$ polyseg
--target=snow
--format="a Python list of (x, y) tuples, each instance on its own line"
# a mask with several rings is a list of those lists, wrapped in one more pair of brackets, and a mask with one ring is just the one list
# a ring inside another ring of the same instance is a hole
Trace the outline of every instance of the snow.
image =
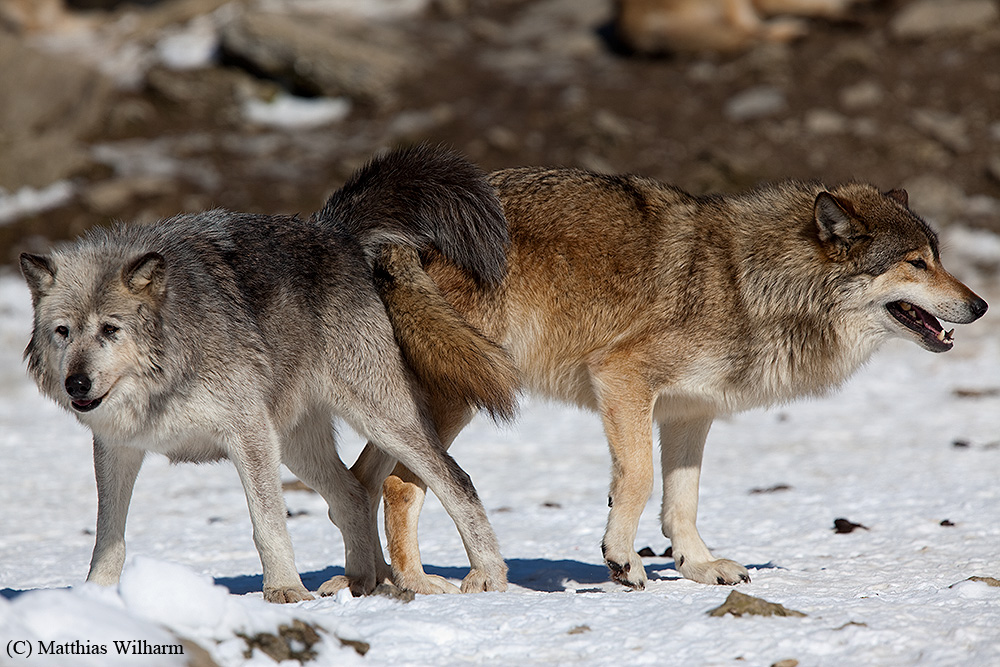
[(0, 226), (31, 214), (41, 212), (64, 204), (71, 199), (74, 194), (74, 187), (68, 181), (58, 181), (42, 188), (35, 188), (24, 186), (12, 194), (0, 189)]
[(307, 98), (295, 96), (285, 93), (279, 93), (268, 101), (251, 98), (243, 102), (243, 112), (245, 119), (257, 125), (285, 129), (309, 129), (341, 121), (351, 112), (351, 102), (346, 98)]
[[(270, 665), (274, 660), (244, 639), (301, 621), (319, 629), (318, 644), (292, 638), (292, 649), (313, 651), (305, 664), (368, 665), (546, 664), (769, 665), (788, 658), (805, 665), (1000, 665), (1000, 589), (968, 578), (1000, 575), (1000, 306), (973, 325), (958, 327), (955, 350), (936, 356), (904, 341), (886, 347), (842, 389), (826, 397), (718, 420), (708, 438), (698, 525), (714, 552), (748, 565), (753, 581), (737, 589), (807, 614), (805, 618), (707, 616), (731, 591), (680, 579), (670, 558), (646, 558), (647, 590), (633, 593), (608, 582), (599, 547), (606, 516), (609, 458), (597, 417), (568, 407), (527, 399), (517, 424), (498, 428), (486, 419), (474, 421), (451, 450), (477, 485), (511, 569), (509, 592), (419, 597), (408, 603), (380, 596), (353, 598), (348, 593), (293, 605), (267, 605), (260, 595), (260, 569), (239, 479), (230, 465), (172, 466), (152, 455), (140, 473), (129, 519), (129, 557), (119, 587), (107, 589), (83, 583), (89, 561), (96, 504), (88, 432), (39, 394), (26, 376), (20, 356), (31, 326), (30, 299), (18, 276), (0, 274), (0, 506), (5, 508), (0, 539), (0, 644), (12, 662), (26, 646), (36, 653), (23, 664), (109, 665), (120, 664), (180, 665), (202, 648), (220, 665)], [(343, 542), (315, 494), (290, 490), (286, 495), (299, 570), (310, 589), (343, 570)], [(946, 266), (994, 305), (1000, 302), (1000, 239), (984, 232), (953, 228), (942, 236)], [(421, 516), (421, 554), (427, 570), (458, 582), (468, 566), (455, 526), (432, 498)], [(641, 519), (636, 545), (662, 553), (669, 542), (658, 533), (658, 488)], [(167, 646), (182, 644), (186, 655), (117, 655), (115, 640)], [(39, 656), (47, 644), (108, 649), (103, 655)], [(344, 429), (341, 455), (351, 462), (363, 443)], [(867, 528), (835, 534), (833, 520), (842, 516)], [(369, 645), (365, 656), (341, 640)]]
[(216, 22), (213, 16), (201, 16), (193, 19), (185, 25), (178, 28), (169, 29), (157, 42), (155, 49), (158, 60), (171, 69), (180, 70), (195, 69), (209, 66), (216, 58), (220, 42)]

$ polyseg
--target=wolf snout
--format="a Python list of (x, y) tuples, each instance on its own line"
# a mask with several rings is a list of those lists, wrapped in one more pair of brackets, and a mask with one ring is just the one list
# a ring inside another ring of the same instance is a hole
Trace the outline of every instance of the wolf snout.
[(960, 324), (969, 324), (981, 318), (988, 310), (988, 303), (976, 294), (970, 294), (965, 296), (932, 304), (929, 308), (935, 315), (943, 321)]
[(64, 386), (67, 393), (71, 399), (70, 403), (73, 409), (78, 412), (88, 412), (95, 409), (101, 405), (106, 395), (95, 398), (88, 398), (92, 389), (92, 380), (88, 375), (81, 373), (75, 373), (68, 376), (65, 381)]
[(90, 377), (85, 374), (78, 373), (67, 376), (65, 383), (65, 387), (66, 391), (71, 398), (78, 399), (83, 399), (89, 394), (92, 384)]

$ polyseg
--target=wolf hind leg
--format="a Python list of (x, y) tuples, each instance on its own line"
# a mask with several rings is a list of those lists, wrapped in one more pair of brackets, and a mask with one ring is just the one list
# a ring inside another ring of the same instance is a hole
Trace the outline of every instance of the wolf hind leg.
[(432, 449), (413, 449), (407, 440), (401, 440), (391, 436), (380, 439), (379, 446), (398, 459), (417, 476), (426, 481), (454, 521), (463, 541), (471, 566), (470, 572), (463, 580), (461, 592), (504, 591), (507, 587), (507, 566), (500, 554), (498, 541), (470, 478), (444, 450), (439, 444), (431, 444)]
[(344, 464), (337, 451), (331, 416), (323, 411), (314, 409), (293, 429), (286, 439), (282, 457), (284, 462), (297, 477), (321, 495), (328, 505), (328, 517), (342, 531), (345, 547), (345, 574), (336, 576), (321, 585), (318, 591), (322, 596), (332, 595), (347, 587), (355, 595), (371, 594), (378, 582), (376, 558), (381, 559), (378, 535), (374, 520), (370, 517), (371, 504), (366, 490)]
[(670, 540), (677, 570), (683, 577), (706, 584), (733, 585), (750, 581), (749, 573), (744, 566), (732, 560), (715, 558), (703, 541), (696, 526), (700, 472), (705, 441), (713, 419), (708, 417), (664, 420), (660, 424), (660, 435), (663, 482), (663, 499), (661, 513), (662, 532)]
[(500, 554), (498, 541), (470, 478), (444, 449), (429, 419), (423, 419), (417, 410), (408, 411), (385, 409), (369, 413), (365, 419), (351, 420), (350, 415), (344, 415), (359, 431), (367, 436), (378, 448), (399, 461), (427, 483), (455, 522), (470, 560), (471, 568), (462, 585), (462, 592), (503, 591), (507, 588), (507, 566)]

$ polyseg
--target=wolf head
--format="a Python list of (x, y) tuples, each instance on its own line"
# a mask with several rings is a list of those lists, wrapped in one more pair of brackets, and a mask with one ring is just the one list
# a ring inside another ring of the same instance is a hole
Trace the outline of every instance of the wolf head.
[(83, 422), (88, 423), (111, 411), (108, 404), (134, 401), (135, 379), (156, 371), (155, 351), (158, 328), (156, 316), (166, 290), (163, 256), (153, 251), (123, 261), (84, 247), (47, 256), (21, 254), (20, 264), (31, 293), (34, 310), (34, 329), (25, 353), (29, 369), (40, 389), (59, 404), (74, 412)]
[(987, 312), (987, 303), (944, 269), (941, 263), (937, 236), (929, 226), (909, 209), (907, 193), (901, 189), (883, 193), (865, 184), (849, 184), (817, 194), (814, 205), (814, 218), (820, 241), (829, 259), (848, 268), (850, 273), (864, 277), (864, 287), (858, 295), (887, 335), (912, 339), (926, 349), (935, 352), (949, 351), (953, 345), (952, 331), (945, 331), (939, 320), (962, 324), (974, 321)]

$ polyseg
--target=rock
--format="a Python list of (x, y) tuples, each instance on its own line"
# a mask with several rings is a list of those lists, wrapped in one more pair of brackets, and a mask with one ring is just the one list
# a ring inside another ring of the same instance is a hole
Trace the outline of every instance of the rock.
[(969, 581), (982, 582), (986, 584), (991, 587), (1000, 587), (1000, 582), (997, 578), (991, 577), (973, 576), (968, 578)]
[(414, 601), (416, 594), (412, 591), (400, 588), (393, 584), (385, 582), (378, 585), (372, 593), (372, 595), (386, 597), (393, 600), (399, 601), (403, 603), (408, 603)]
[(834, 522), (834, 531), (839, 534), (848, 534), (858, 529), (869, 530), (866, 526), (843, 518), (837, 518)]
[(174, 192), (175, 188), (172, 180), (148, 176), (102, 180), (85, 189), (82, 194), (82, 201), (89, 210), (104, 216), (113, 217), (125, 210), (128, 205), (137, 199), (168, 195)]
[(443, 103), (428, 109), (410, 110), (397, 113), (386, 129), (386, 135), (397, 141), (414, 142), (425, 140), (432, 131), (452, 121), (456, 117), (457, 113), (451, 105)]
[(392, 103), (399, 84), (421, 71), (420, 57), (398, 30), (386, 24), (373, 23), (364, 25), (332, 16), (303, 16), (261, 12), (251, 12), (240, 16), (221, 30), (221, 47), (228, 60), (240, 63), (261, 74), (285, 83), (295, 92), (334, 97), (346, 96), (353, 99), (381, 105)]
[(79, 64), (73, 58), (51, 55), (37, 51), (16, 37), (5, 35), (0, 38), (0, 99), (0, 182), (0, 188), (15, 190), (24, 186), (39, 187), (86, 172), (91, 164), (82, 138), (93, 133), (101, 127), (112, 90), (110, 83), (95, 70)]
[(989, 158), (987, 162), (986, 169), (988, 174), (996, 183), (1000, 184), (1000, 155), (994, 155)]
[(880, 84), (873, 80), (869, 80), (856, 83), (841, 90), (839, 96), (840, 103), (847, 111), (856, 111), (875, 107), (882, 103), (885, 95), (884, 90)]
[(7, 28), (16, 32), (33, 32), (39, 30), (52, 28), (65, 19), (66, 13), (61, 0), (0, 0), (0, 28)]
[[(316, 658), (317, 652), (313, 647), (321, 643), (322, 639), (319, 626), (308, 624), (295, 618), (290, 624), (279, 626), (276, 633), (260, 632), (251, 636), (241, 632), (236, 635), (245, 641), (247, 648), (243, 654), (248, 660), (255, 651), (259, 651), (265, 654), (277, 662), (289, 660), (296, 660), (303, 664)], [(367, 644), (364, 651), (358, 651), (362, 656), (367, 650)], [(348, 643), (341, 639), (342, 644)]]
[(798, 617), (806, 617), (804, 613), (786, 608), (782, 605), (744, 594), (734, 590), (729, 595), (723, 604), (709, 611), (708, 616), (719, 617), (729, 614), (739, 617), (744, 615)]
[(486, 131), (485, 138), (488, 145), (493, 148), (505, 152), (514, 152), (520, 145), (520, 141), (518, 135), (513, 131), (508, 128), (501, 126), (493, 126)]
[(845, 132), (849, 127), (849, 119), (846, 117), (834, 111), (826, 109), (812, 109), (805, 113), (804, 123), (806, 130), (813, 134), (820, 135), (826, 135), (839, 134)]
[(967, 120), (961, 116), (930, 109), (918, 109), (913, 112), (913, 121), (916, 128), (937, 141), (954, 153), (961, 153), (968, 152), (972, 146), (968, 133)]
[(949, 586), (949, 589), (953, 589), (969, 582), (985, 583), (987, 586), (1000, 588), (1000, 579), (986, 576), (971, 576), (966, 579), (955, 583)]
[(731, 120), (741, 122), (776, 116), (787, 109), (787, 101), (784, 92), (772, 86), (759, 86), (744, 91), (734, 96), (727, 102), (724, 111), (726, 116)]
[(901, 39), (925, 39), (935, 37), (979, 32), (997, 23), (1000, 18), (1000, 11), (995, 0), (950, 0), (946, 2), (939, 0), (917, 0), (904, 6), (890, 22), (889, 28), (892, 35)]

